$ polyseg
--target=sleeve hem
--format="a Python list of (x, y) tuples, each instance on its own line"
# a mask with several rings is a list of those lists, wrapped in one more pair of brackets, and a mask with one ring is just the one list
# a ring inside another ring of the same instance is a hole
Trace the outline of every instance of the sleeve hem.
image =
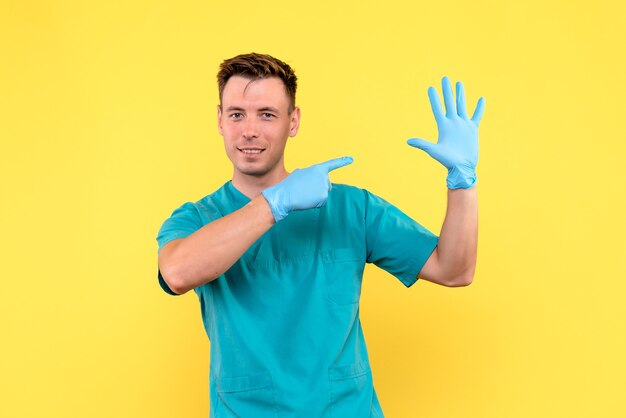
[(194, 233), (192, 232), (178, 232), (167, 237), (167, 240), (161, 240), (160, 243), (157, 239), (158, 245), (157, 255), (165, 245), (174, 240), (177, 239), (185, 238)]
[(408, 271), (410, 272), (401, 273), (395, 276), (408, 288), (411, 287), (414, 283), (418, 281), (418, 276), (422, 269), (424, 265), (435, 249), (438, 244), (438, 237), (433, 235), (429, 240), (425, 250), (420, 251), (413, 260)]

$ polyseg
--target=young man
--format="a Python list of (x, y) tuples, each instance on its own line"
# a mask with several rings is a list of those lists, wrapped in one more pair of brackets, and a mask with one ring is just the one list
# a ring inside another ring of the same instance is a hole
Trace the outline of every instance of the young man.
[(220, 189), (195, 202), (183, 203), (163, 224), (157, 236), (159, 247), (159, 284), (170, 294), (182, 294), (193, 289), (200, 300), (203, 323), (211, 343), (210, 390), (211, 417), (383, 417), (376, 394), (359, 316), (359, 300), (364, 263), (373, 263), (394, 275), (408, 288), (420, 278), (446, 286), (470, 285), (475, 271), (477, 243), (477, 200), (475, 168), (478, 156), (478, 126), (484, 107), (482, 97), (471, 120), (466, 113), (463, 85), (457, 82), (457, 98), (455, 103), (449, 79), (443, 78), (444, 114), (435, 88), (429, 88), (429, 96), (439, 130), (438, 144), (414, 138), (408, 144), (422, 149), (448, 168), (448, 209), (439, 238), (389, 203), (365, 190), (351, 186), (329, 183), (329, 172), (353, 162), (348, 156), (287, 173), (284, 164), (284, 150), (288, 138), (297, 135), (301, 110), (295, 105), (296, 77), (289, 65), (270, 56), (252, 53), (238, 56), (222, 62), (218, 76), (220, 100), (217, 110), (219, 132), (223, 136), (226, 153), (233, 165), (233, 176)]

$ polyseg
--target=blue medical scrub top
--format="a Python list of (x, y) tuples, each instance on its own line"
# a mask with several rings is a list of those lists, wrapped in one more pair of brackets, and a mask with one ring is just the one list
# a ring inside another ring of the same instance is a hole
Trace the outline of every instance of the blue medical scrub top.
[[(271, 228), (253, 244), (233, 266), (221, 276), (194, 289), (199, 299), (204, 327), (211, 343), (209, 377), (211, 417), (384, 417), (374, 387), (365, 340), (359, 317), (359, 300), (365, 263), (373, 263), (396, 277), (407, 287), (416, 282), (417, 275), (437, 244), (439, 238), (392, 205), (362, 188), (333, 183), (324, 207), (291, 213)], [(186, 237), (210, 222), (239, 209), (251, 201), (228, 181), (217, 191), (194, 203), (188, 202), (177, 208), (161, 227), (157, 237), (159, 250), (170, 240)], [(174, 295), (158, 272), (159, 282), (166, 292)]]

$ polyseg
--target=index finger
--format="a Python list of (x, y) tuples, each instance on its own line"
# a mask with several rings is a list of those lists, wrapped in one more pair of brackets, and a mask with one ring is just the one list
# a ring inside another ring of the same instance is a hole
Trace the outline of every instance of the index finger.
[(438, 125), (444, 118), (444, 116), (440, 100), (437, 92), (435, 88), (431, 86), (428, 89), (428, 94), (433, 114)]
[(354, 161), (352, 157), (343, 157), (339, 158), (333, 159), (319, 164), (317, 165), (325, 169), (326, 169), (327, 173), (338, 168), (340, 168), (350, 164)]

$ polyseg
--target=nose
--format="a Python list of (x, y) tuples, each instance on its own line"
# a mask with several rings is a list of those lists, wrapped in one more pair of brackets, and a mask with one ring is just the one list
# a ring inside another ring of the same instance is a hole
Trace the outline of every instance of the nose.
[(258, 131), (256, 121), (254, 118), (246, 118), (245, 122), (244, 123), (242, 134), (245, 139), (253, 139), (258, 137)]

